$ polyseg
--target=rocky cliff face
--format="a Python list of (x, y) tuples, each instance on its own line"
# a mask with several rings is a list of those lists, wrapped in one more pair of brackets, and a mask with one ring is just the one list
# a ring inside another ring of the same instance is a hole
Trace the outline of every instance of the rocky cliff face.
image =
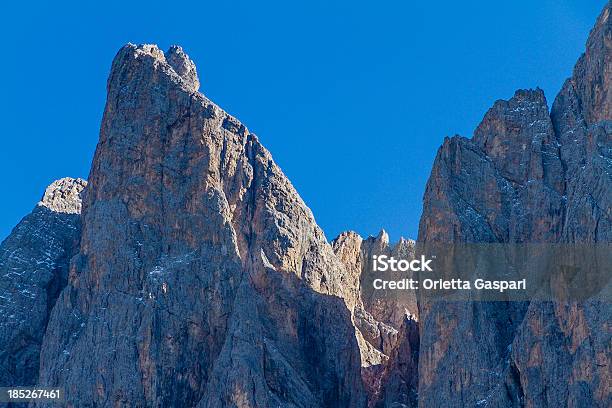
[(68, 405), (126, 406), (272, 407), (364, 406), (365, 400), (360, 374), (360, 355), (350, 317), (358, 285), (335, 256), (305, 204), (252, 132), (199, 93), (195, 67), (182, 50), (175, 46), (165, 53), (156, 47), (127, 45), (116, 55), (108, 82), (108, 98), (82, 213), (82, 235), (80, 249), (71, 262), (69, 282), (53, 310), (41, 352), (40, 385), (65, 384)]
[[(52, 184), (30, 216), (26, 216), (0, 248), (0, 385), (63, 385), (68, 406), (125, 407), (530, 407), (606, 407), (612, 405), (610, 366), (610, 303), (595, 302), (429, 302), (416, 297), (382, 298), (361, 290), (363, 275), (372, 268), (372, 255), (389, 255), (405, 259), (414, 257), (416, 243), (404, 239), (392, 246), (386, 233), (364, 239), (352, 232), (343, 233), (329, 245), (306, 205), (253, 133), (202, 95), (196, 66), (179, 46), (163, 52), (154, 45), (124, 46), (115, 57), (108, 82), (108, 99), (86, 191), (84, 180), (62, 179)], [(509, 101), (496, 101), (470, 139), (457, 136), (446, 139), (438, 152), (426, 190), (419, 234), (419, 242), (496, 242), (592, 243), (612, 241), (612, 127), (610, 91), (611, 3), (607, 4), (589, 38), (587, 49), (549, 110), (542, 90), (519, 90)]]
[(81, 194), (86, 184), (84, 180), (67, 178), (56, 181), (48, 187), (42, 199), (30, 214), (23, 219), (14, 229), (8, 238), (0, 244), (0, 329), (0, 386), (23, 385), (31, 385), (36, 384), (38, 377), (40, 348), (51, 310), (67, 281), (69, 260), (76, 251), (80, 237), (80, 228)]
[[(509, 101), (498, 101), (487, 113), (471, 140), (457, 136), (446, 140), (438, 152), (425, 195), (419, 237), (424, 242), (612, 242), (612, 126), (610, 90), (612, 33), (611, 6), (608, 2), (589, 37), (587, 49), (556, 99), (550, 114), (542, 91), (518, 91)], [(541, 302), (521, 303), (420, 303), (419, 406), (529, 406), (603, 407), (612, 404), (609, 348), (612, 338), (609, 329), (612, 309), (608, 303), (589, 301), (578, 303)]]

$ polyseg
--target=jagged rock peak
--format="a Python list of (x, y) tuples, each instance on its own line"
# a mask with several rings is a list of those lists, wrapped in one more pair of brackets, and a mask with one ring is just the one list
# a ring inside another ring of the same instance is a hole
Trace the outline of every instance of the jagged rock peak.
[(479, 126), (475, 129), (473, 141), (480, 145), (486, 145), (489, 140), (486, 138), (492, 133), (502, 133), (503, 136), (517, 126), (516, 123), (531, 119), (536, 120), (548, 117), (548, 110), (546, 98), (542, 89), (537, 88), (535, 89), (520, 89), (515, 92), (513, 97), (508, 100), (501, 99), (496, 101), (492, 107), (488, 110)]
[(180, 46), (172, 45), (165, 54), (166, 60), (172, 67), (177, 74), (193, 87), (194, 91), (199, 90), (200, 83), (195, 64), (188, 56)]
[(381, 229), (381, 230), (375, 238), (377, 242), (381, 242), (382, 244), (387, 245), (389, 244), (389, 236), (387, 232), (383, 229)]
[[(68, 282), (50, 317), (41, 351), (39, 384), (66, 384), (66, 404), (104, 406), (119, 401), (125, 406), (256, 407), (279, 406), (365, 406), (358, 346), (350, 314), (357, 299), (358, 283), (336, 257), (306, 205), (263, 145), (239, 122), (194, 89), (184, 75), (194, 72), (180, 62), (186, 58), (177, 47), (164, 54), (155, 46), (126, 45), (116, 54), (108, 82), (108, 96), (82, 214), (83, 231)], [(101, 380), (97, 373), (114, 372), (112, 381)], [(100, 383), (105, 393), (94, 392)]]
[(360, 243), (363, 239), (357, 232), (348, 230), (350, 231), (345, 231), (341, 233), (335, 238), (332, 241), (332, 246), (335, 247), (335, 244), (340, 244), (344, 242), (348, 241), (352, 242), (355, 241)]
[(349, 248), (355, 248), (360, 249), (363, 241), (367, 241), (366, 245), (369, 247), (373, 244), (378, 248), (385, 248), (394, 252), (399, 252), (403, 253), (408, 250), (414, 249), (416, 243), (415, 240), (406, 238), (401, 236), (397, 242), (391, 244), (388, 233), (383, 228), (376, 236), (370, 235), (365, 240), (356, 232), (351, 230), (342, 232), (330, 242), (336, 254), (344, 252)]
[(610, 89), (612, 85), (612, 55), (611, 51), (612, 45), (612, 20), (610, 16), (612, 9), (612, 2), (608, 1), (601, 12), (595, 25), (591, 31), (586, 44), (586, 51), (580, 58), (575, 66), (571, 82), (580, 101), (586, 123), (590, 125), (612, 118), (612, 93)]
[(73, 178), (67, 177), (55, 181), (48, 186), (38, 206), (42, 206), (47, 208), (52, 211), (60, 213), (76, 214), (80, 214), (82, 205), (81, 195), (88, 182), (79, 178)]
[(413, 252), (416, 244), (415, 240), (411, 239), (407, 239), (403, 237), (400, 237), (399, 241), (394, 245), (393, 250), (393, 251), (398, 253), (398, 254), (407, 256), (408, 255)]
[[(610, 95), (612, 72), (610, 16), (611, 6), (608, 2), (590, 35), (585, 53), (577, 63), (572, 77), (566, 81), (548, 115), (542, 91), (519, 91), (508, 101), (497, 101), (487, 114), (471, 140), (462, 138), (446, 139), (436, 158), (426, 190), (419, 230), (419, 242), (544, 242), (557, 243), (612, 242), (612, 227), (605, 210), (611, 208), (610, 131), (608, 126), (612, 118), (612, 99)], [(428, 302), (424, 299), (419, 305), (420, 332), (419, 353), (419, 405), (456, 407), (484, 405), (509, 407), (522, 406), (609, 406), (609, 393), (603, 385), (608, 379), (609, 357), (597, 365), (590, 363), (606, 355), (611, 338), (606, 327), (611, 315), (610, 304), (595, 301), (563, 303), (533, 301), (528, 304), (513, 301), (506, 304)], [(559, 347), (560, 334), (564, 342), (575, 346)], [(464, 396), (460, 402), (453, 398), (458, 394)], [(562, 314), (565, 308), (573, 313)], [(579, 330), (564, 328), (580, 326)]]
[(520, 101), (524, 100), (537, 102), (546, 104), (546, 98), (544, 92), (541, 88), (537, 87), (534, 89), (520, 89), (516, 90), (512, 99)]
[(541, 168), (541, 154), (549, 155), (556, 155), (556, 146), (551, 145), (554, 141), (555, 137), (546, 99), (544, 93), (540, 88), (533, 90), (517, 90), (512, 98), (508, 100), (498, 100), (485, 115), (482, 121), (475, 131), (472, 141), (494, 162), (503, 177), (515, 183), (522, 184), (531, 179), (540, 179), (543, 175)]
[(412, 239), (408, 239), (401, 236), (397, 244), (400, 245), (414, 245), (415, 243), (416, 242)]
[(197, 92), (199, 88), (200, 84), (195, 64), (184, 51), (180, 46), (172, 45), (165, 54), (156, 44), (144, 44), (136, 45), (129, 42), (119, 50), (113, 62), (108, 84), (111, 84), (115, 76), (113, 73), (123, 71), (124, 65), (135, 64), (139, 63), (142, 59), (151, 58), (154, 65), (161, 65), (163, 70), (169, 74), (189, 92)]

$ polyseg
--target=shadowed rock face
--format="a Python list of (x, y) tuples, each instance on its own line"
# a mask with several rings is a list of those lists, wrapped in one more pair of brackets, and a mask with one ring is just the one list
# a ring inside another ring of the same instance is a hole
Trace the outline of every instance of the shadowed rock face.
[(80, 236), (80, 226), (81, 194), (86, 184), (83, 180), (65, 178), (52, 183), (47, 189), (42, 199), (30, 214), (22, 219), (0, 246), (0, 386), (25, 385), (37, 384), (38, 376), (40, 347), (49, 317), (50, 312), (67, 281), (69, 260), (77, 249)]
[[(446, 140), (438, 152), (425, 194), (418, 241), (430, 242), (612, 242), (612, 126), (610, 90), (612, 27), (609, 2), (605, 7), (589, 37), (587, 49), (556, 99), (550, 115), (542, 91), (519, 91), (508, 101), (499, 101), (489, 110), (471, 140), (457, 136)], [(578, 303), (539, 302), (449, 303), (420, 303), (419, 405), (426, 407), (452, 406), (541, 407), (549, 406), (606, 407), (611, 405), (610, 348), (612, 337), (609, 328), (612, 311), (610, 304), (589, 301)]]
[(194, 65), (177, 46), (164, 53), (153, 45), (127, 45), (116, 55), (108, 82), (108, 98), (82, 213), (83, 230), (80, 248), (71, 265), (69, 283), (54, 308), (42, 348), (40, 384), (65, 386), (68, 404), (105, 406), (294, 407), (344, 406), (359, 407), (366, 404), (360, 376), (360, 356), (350, 315), (357, 296), (357, 282), (338, 261), (309, 210), (263, 146), (247, 128), (197, 92), (198, 82)]
[(378, 408), (395, 407), (409, 408), (418, 406), (418, 385), (419, 333), (418, 322), (411, 316), (406, 316), (404, 321), (399, 328), (399, 335), (396, 345), (390, 354), (388, 362), (384, 367), (380, 375), (380, 386), (377, 390), (376, 394), (371, 397), (370, 406)]

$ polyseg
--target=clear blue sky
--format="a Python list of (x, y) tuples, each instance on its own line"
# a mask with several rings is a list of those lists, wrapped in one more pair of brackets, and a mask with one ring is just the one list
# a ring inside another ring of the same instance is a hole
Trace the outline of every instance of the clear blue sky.
[(3, 45), (0, 75), (2, 82), (0, 173), (0, 238), (4, 238), (18, 221), (31, 210), (51, 180), (66, 176), (87, 178), (105, 101), (106, 79), (113, 56), (124, 43), (156, 43), (165, 50), (170, 44), (181, 44), (198, 66), (202, 92), (257, 133), (314, 213), (329, 239), (350, 228), (367, 237), (383, 227), (395, 238), (416, 236), (424, 189), (436, 151), (445, 136), (457, 133), (469, 136), (493, 101), (511, 96), (516, 88), (543, 87), (550, 104), (584, 47), (587, 35), (606, 0), (428, 1), (244, 1), (154, 2), (17, 2), (3, 7), (0, 23)]

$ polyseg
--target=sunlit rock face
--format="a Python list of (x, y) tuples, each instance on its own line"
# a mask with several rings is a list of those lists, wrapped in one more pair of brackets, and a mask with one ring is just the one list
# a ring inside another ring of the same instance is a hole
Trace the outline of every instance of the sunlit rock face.
[(273, 407), (364, 406), (366, 402), (360, 375), (360, 355), (350, 315), (357, 288), (341, 262), (335, 256), (313, 216), (266, 150), (245, 126), (200, 94), (195, 66), (181, 49), (173, 46), (166, 54), (154, 45), (124, 46), (115, 57), (108, 82), (108, 98), (83, 208), (81, 246), (71, 262), (69, 282), (53, 310), (41, 351), (40, 385), (64, 384), (67, 401), (74, 406), (128, 406)]
[[(470, 140), (457, 136), (446, 140), (438, 152), (426, 190), (419, 232), (419, 242), (612, 242), (612, 123), (610, 90), (612, 33), (609, 2), (605, 7), (589, 37), (586, 50), (555, 100), (550, 115), (542, 90), (518, 91), (511, 100), (495, 102)], [(506, 303), (420, 303), (419, 405), (424, 406), (489, 406), (502, 407), (519, 406), (540, 407), (555, 406), (590, 407), (609, 406), (612, 401), (609, 370), (611, 334), (609, 328), (612, 311), (610, 304), (589, 301), (577, 303), (542, 302)]]

